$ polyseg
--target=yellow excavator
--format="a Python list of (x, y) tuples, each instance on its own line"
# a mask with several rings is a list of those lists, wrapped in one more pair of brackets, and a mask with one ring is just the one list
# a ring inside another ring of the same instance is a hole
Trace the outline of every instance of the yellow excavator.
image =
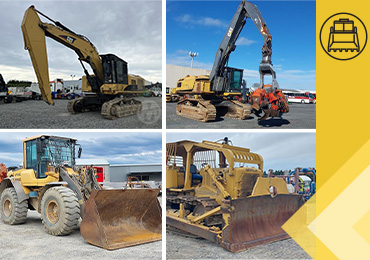
[(203, 141), (202, 143), (185, 140), (167, 144), (166, 149), (167, 158), (166, 177), (166, 196), (167, 204), (166, 223), (170, 226), (193, 234), (219, 244), (224, 248), (232, 252), (239, 252), (255, 246), (268, 243), (289, 237), (281, 227), (304, 203), (303, 195), (289, 194), (286, 182), (281, 178), (263, 178), (263, 159), (261, 155), (253, 153), (249, 149), (233, 146), (229, 138), (225, 138), (220, 142)]
[(79, 219), (82, 218), (80, 229), (82, 236), (89, 243), (110, 250), (161, 240), (161, 207), (157, 198), (160, 189), (118, 189), (104, 190), (99, 184), (96, 179), (93, 167), (85, 167), (77, 171), (75, 165), (75, 153), (78, 146), (78, 158), (81, 154), (82, 150), (76, 139), (46, 135), (40, 135), (23, 140), (23, 165), (22, 169), (7, 172), (0, 184), (0, 210), (2, 222), (11, 225), (26, 223), (28, 210), (35, 210), (41, 214), (42, 223), (49, 234), (57, 236), (67, 235), (78, 229)]
[[(84, 70), (85, 75), (82, 79), (82, 90), (85, 94), (85, 96), (72, 100), (68, 104), (68, 111), (72, 113), (82, 112), (88, 110), (101, 110), (101, 114), (108, 119), (113, 119), (133, 115), (139, 113), (142, 108), (141, 102), (127, 97), (133, 95), (143, 93), (143, 91), (137, 90), (137, 86), (133, 85), (128, 74), (127, 62), (113, 54), (100, 55), (95, 47), (86, 36), (81, 35), (74, 32), (59, 22), (53, 20), (36, 9), (31, 5), (26, 11), (21, 26), (25, 47), (29, 52), (43, 98), (49, 104), (54, 104), (51, 96), (45, 36), (48, 37), (75, 51)], [(84, 63), (88, 64), (94, 72), (91, 76), (86, 68), (85, 68)], [(43, 16), (53, 23), (46, 23), (41, 21), (39, 15)]]
[[(248, 118), (252, 112), (259, 116), (261, 121), (270, 116), (277, 117), (290, 110), (284, 96), (280, 89), (276, 79), (276, 74), (273, 68), (271, 60), (272, 50), (272, 36), (257, 6), (247, 1), (242, 0), (217, 50), (210, 75), (196, 76), (187, 76), (178, 80), (176, 88), (172, 90), (172, 92), (185, 97), (178, 102), (176, 111), (178, 115), (203, 122), (213, 121), (219, 116), (226, 116), (242, 120)], [(263, 38), (262, 49), (262, 60), (259, 67), (260, 80), (259, 89), (250, 104), (239, 102), (231, 97), (240, 96), (245, 89), (246, 85), (243, 79), (243, 70), (230, 67), (228, 65), (230, 55), (236, 48), (236, 42), (248, 18), (252, 20)], [(272, 76), (272, 85), (264, 85), (264, 76)]]

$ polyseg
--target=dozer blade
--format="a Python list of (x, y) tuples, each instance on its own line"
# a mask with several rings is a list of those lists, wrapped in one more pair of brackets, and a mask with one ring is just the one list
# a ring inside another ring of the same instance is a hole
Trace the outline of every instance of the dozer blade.
[(110, 250), (161, 240), (162, 236), (161, 232), (162, 228), (161, 211), (161, 207), (157, 198), (159, 191), (158, 189), (131, 189), (129, 190), (93, 190), (88, 200), (85, 205), (85, 215), (82, 221), (80, 229), (83, 238), (89, 243)]
[(222, 247), (232, 252), (239, 252), (255, 246), (289, 238), (289, 235), (285, 233), (281, 227), (300, 207), (304, 202), (302, 196), (298, 195), (289, 195), (281, 194), (273, 198), (269, 195), (232, 200), (230, 202), (230, 207), (225, 207), (221, 209), (221, 213), (230, 213), (229, 224), (222, 229), (222, 238), (219, 242)]

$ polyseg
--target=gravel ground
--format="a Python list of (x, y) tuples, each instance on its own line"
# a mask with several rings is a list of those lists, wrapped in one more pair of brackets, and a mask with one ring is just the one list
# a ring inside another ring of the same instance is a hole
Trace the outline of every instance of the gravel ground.
[(181, 231), (173, 231), (171, 227), (166, 233), (166, 258), (169, 259), (313, 259), (292, 239), (284, 240), (261, 246), (255, 247), (245, 251), (237, 253), (232, 253), (222, 248), (218, 245), (202, 238), (195, 238), (191, 235), (189, 236)]
[[(27, 222), (22, 225), (17, 225), (11, 226), (4, 224), (0, 219), (0, 236), (2, 239), (1, 254), (0, 259), (15, 260), (31, 259), (44, 260), (58, 260), (105, 259), (162, 259), (162, 241), (159, 241), (131, 247), (110, 251), (88, 244), (83, 238), (78, 230), (67, 236), (58, 237), (47, 234), (40, 219), (40, 214), (35, 211), (28, 211)], [(158, 199), (161, 203), (161, 198)]]
[(237, 120), (225, 117), (216, 119), (216, 121), (204, 123), (181, 117), (176, 114), (176, 102), (171, 103), (166, 103), (166, 127), (169, 129), (183, 129), (185, 128), (200, 129), (204, 128), (209, 129), (269, 129), (273, 128), (276, 129), (316, 129), (316, 104), (291, 104), (289, 113), (283, 115), (283, 119), (270, 119), (257, 122), (257, 117), (253, 114), (249, 119), (243, 120)]
[(0, 128), (23, 129), (35, 128), (42, 129), (76, 129), (80, 128), (85, 129), (138, 129), (162, 129), (162, 99), (158, 97), (139, 97), (134, 99), (140, 100), (143, 104), (143, 110), (140, 114), (114, 120), (104, 119), (101, 115), (99, 111), (88, 112), (76, 114), (70, 114), (67, 110), (67, 106), (68, 100), (55, 100), (55, 106), (50, 106), (43, 101), (35, 100), (29, 100), (18, 103), (14, 102), (10, 104), (5, 104), (0, 101)]

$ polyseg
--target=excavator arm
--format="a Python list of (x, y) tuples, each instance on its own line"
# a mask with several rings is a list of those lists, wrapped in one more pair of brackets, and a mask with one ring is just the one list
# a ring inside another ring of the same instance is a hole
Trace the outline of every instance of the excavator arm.
[(273, 86), (278, 87), (276, 79), (276, 75), (273, 69), (271, 61), (272, 49), (272, 37), (268, 28), (257, 6), (249, 2), (243, 0), (239, 6), (230, 24), (216, 53), (215, 59), (212, 70), (210, 74), (210, 79), (213, 90), (217, 92), (223, 92), (226, 78), (225, 74), (230, 54), (235, 50), (236, 46), (235, 44), (246, 22), (247, 18), (251, 18), (257, 28), (263, 37), (262, 58), (259, 69), (261, 82), (260, 83), (262, 88), (265, 74), (269, 74), (273, 77)]
[[(45, 37), (47, 36), (69, 48), (75, 51), (79, 58), (89, 82), (89, 84), (92, 79), (83, 65), (82, 61), (88, 63), (96, 76), (94, 80), (98, 81), (100, 86), (103, 78), (103, 70), (101, 58), (95, 46), (84, 36), (75, 33), (60, 23), (51, 19), (40, 12), (36, 10), (34, 6), (30, 6), (26, 11), (21, 26), (25, 45), (25, 49), (29, 51), (32, 62), (38, 81), (40, 90), (45, 101), (49, 104), (54, 104), (54, 103), (51, 97), (51, 91), (49, 81), (48, 58), (47, 60), (46, 42)], [(54, 24), (42, 22), (40, 19), (39, 14), (49, 20)]]

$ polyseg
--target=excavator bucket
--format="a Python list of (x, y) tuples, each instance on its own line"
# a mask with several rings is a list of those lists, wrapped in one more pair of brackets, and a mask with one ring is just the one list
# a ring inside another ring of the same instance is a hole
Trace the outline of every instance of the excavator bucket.
[(289, 238), (289, 237), (281, 227), (300, 207), (304, 202), (302, 196), (289, 194), (281, 194), (273, 198), (269, 195), (252, 197), (242, 199), (230, 200), (230, 207), (225, 207), (220, 211), (223, 213), (230, 213), (229, 224), (224, 227), (222, 231), (222, 240), (219, 242), (222, 247), (232, 252), (239, 252), (255, 246)]
[(159, 191), (158, 189), (129, 189), (127, 190), (93, 190), (88, 200), (85, 205), (85, 214), (80, 227), (81, 234), (88, 243), (110, 250), (142, 244), (155, 241), (162, 239), (162, 226), (161, 207), (157, 198)]

